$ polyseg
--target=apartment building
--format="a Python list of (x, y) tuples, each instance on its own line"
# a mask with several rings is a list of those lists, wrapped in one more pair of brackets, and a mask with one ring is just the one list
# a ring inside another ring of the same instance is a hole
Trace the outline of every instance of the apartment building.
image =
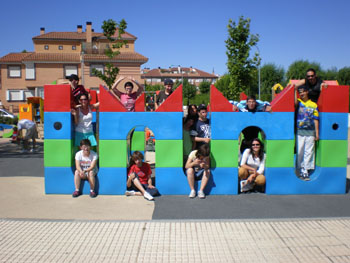
[(177, 67), (162, 68), (150, 69), (146, 68), (142, 70), (141, 78), (148, 84), (154, 85), (155, 84), (163, 84), (164, 80), (168, 78), (172, 79), (175, 83), (178, 79), (178, 81), (182, 81), (184, 79), (188, 79), (189, 83), (199, 86), (201, 82), (205, 81), (209, 82), (213, 84), (218, 78), (218, 75), (213, 74), (205, 72), (196, 68), (190, 67), (183, 67), (179, 66)]
[(91, 73), (93, 68), (103, 71), (106, 63), (112, 63), (118, 67), (121, 75), (130, 76), (141, 82), (141, 73), (140, 69), (141, 65), (147, 62), (149, 59), (135, 51), (135, 42), (138, 38), (126, 31), (122, 36), (122, 40), (126, 40), (126, 44), (120, 50), (121, 53), (112, 60), (104, 54), (105, 49), (109, 47), (111, 43), (108, 40), (102, 33), (94, 32), (91, 22), (87, 22), (85, 32), (82, 25), (78, 25), (75, 32), (45, 32), (45, 28), (40, 28), (40, 34), (32, 38), (34, 46), (34, 52), (14, 53), (10, 53), (0, 58), (1, 80), (0, 99), (5, 108), (13, 112), (18, 111), (18, 105), (24, 102), (29, 97), (35, 96), (44, 97), (44, 85), (49, 84), (58, 79), (62, 79), (72, 74), (77, 74), (80, 78), (80, 83), (84, 85), (86, 89), (98, 89), (99, 85), (104, 83), (98, 78)]

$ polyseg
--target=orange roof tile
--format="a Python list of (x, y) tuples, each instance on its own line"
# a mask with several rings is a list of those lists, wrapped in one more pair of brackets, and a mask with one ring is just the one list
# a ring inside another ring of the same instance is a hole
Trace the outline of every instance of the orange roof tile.
[[(33, 37), (33, 40), (85, 40), (86, 38), (86, 32), (79, 33), (77, 32), (49, 32), (44, 34)], [(136, 40), (137, 38), (133, 35), (127, 32), (126, 32), (122, 35), (122, 39), (129, 40)], [(92, 37), (101, 38), (105, 38), (105, 36), (101, 33), (96, 32), (92, 32)]]
[(80, 54), (76, 53), (32, 53), (32, 55), (28, 56), (23, 59), (23, 61), (27, 61), (54, 62), (80, 62)]
[[(122, 52), (114, 58), (113, 57), (112, 61), (126, 61), (139, 62), (146, 63), (148, 60), (148, 58), (136, 52)], [(111, 59), (105, 55), (95, 54), (85, 54), (84, 56), (84, 60), (87, 61), (110, 61)]]
[(0, 63), (3, 62), (3, 63), (10, 62), (22, 62), (22, 61), (25, 57), (29, 56), (34, 53), (32, 52), (28, 52), (24, 53), (10, 53), (0, 58)]

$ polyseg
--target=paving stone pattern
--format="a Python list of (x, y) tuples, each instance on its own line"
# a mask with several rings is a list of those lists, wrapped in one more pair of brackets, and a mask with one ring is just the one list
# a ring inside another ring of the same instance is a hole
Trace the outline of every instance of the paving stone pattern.
[(305, 262), (350, 262), (350, 219), (289, 220), (251, 221), (140, 221), (74, 221), (24, 220), (0, 219), (0, 262), (7, 262), (175, 262)]

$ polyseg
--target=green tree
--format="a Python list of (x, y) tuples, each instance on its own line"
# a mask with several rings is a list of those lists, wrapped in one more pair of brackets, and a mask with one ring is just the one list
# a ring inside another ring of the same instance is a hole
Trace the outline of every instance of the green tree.
[(199, 88), (200, 92), (203, 94), (209, 93), (210, 89), (210, 84), (211, 86), (210, 82), (204, 81), (200, 83)]
[(338, 72), (338, 77), (337, 79), (339, 84), (342, 85), (350, 85), (350, 67), (345, 67), (341, 69)]
[(283, 68), (282, 67), (278, 67), (274, 64), (272, 63), (268, 63), (261, 67), (261, 99), (264, 100), (271, 101), (272, 90), (271, 89), (275, 84), (279, 83), (283, 85), (284, 76), (285, 72)]
[(337, 80), (338, 78), (338, 72), (337, 68), (333, 67), (335, 68), (328, 69), (327, 71), (323, 72), (321, 77), (322, 77), (323, 80)]
[[(192, 84), (189, 83), (187, 79), (184, 79), (183, 88), (183, 97), (184, 105), (188, 105), (190, 104), (190, 100), (194, 98), (196, 95), (196, 86)], [(187, 103), (184, 102), (186, 101)]]
[[(119, 49), (127, 42), (122, 40), (122, 34), (125, 33), (125, 29), (127, 28), (127, 23), (123, 18), (118, 24), (112, 19), (103, 21), (102, 27), (104, 36), (106, 36), (108, 40), (112, 43), (112, 48), (107, 48), (105, 51), (105, 55), (111, 59), (120, 54)], [(105, 63), (105, 69), (103, 73), (99, 70), (93, 69), (92, 72), (95, 75), (105, 82), (107, 86), (111, 89), (119, 72), (119, 68), (111, 63)], [(113, 37), (116, 31), (118, 31), (116, 39)]]
[(307, 69), (311, 68), (315, 69), (318, 76), (322, 77), (323, 73), (322, 73), (320, 64), (315, 62), (310, 62), (306, 60), (297, 60), (290, 65), (286, 74), (287, 79), (288, 81), (294, 79), (303, 79), (305, 78)]
[(228, 26), (228, 32), (229, 36), (227, 40), (225, 41), (227, 50), (226, 53), (228, 58), (227, 65), (229, 74), (231, 80), (229, 86), (222, 90), (223, 94), (228, 98), (238, 99), (241, 92), (251, 93), (251, 87), (253, 85), (253, 77), (252, 73), (260, 63), (260, 59), (257, 52), (251, 59), (250, 56), (250, 51), (252, 47), (256, 46), (259, 40), (259, 34), (250, 34), (250, 19), (245, 19), (241, 16), (237, 24), (230, 19)]
[[(229, 74), (225, 74), (218, 78), (214, 85), (221, 93), (225, 94), (225, 91), (228, 90), (230, 85), (231, 79)], [(233, 99), (233, 97), (225, 96), (229, 99)]]
[(154, 91), (163, 90), (164, 88), (164, 86), (160, 84), (148, 85), (150, 84), (145, 84), (145, 91)]

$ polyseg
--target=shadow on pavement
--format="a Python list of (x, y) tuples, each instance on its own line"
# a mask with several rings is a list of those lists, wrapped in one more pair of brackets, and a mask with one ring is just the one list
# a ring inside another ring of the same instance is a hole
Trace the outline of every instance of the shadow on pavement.
[(44, 177), (43, 154), (43, 142), (37, 142), (37, 151), (33, 153), (28, 152), (26, 153), (21, 153), (20, 148), (18, 145), (11, 143), (9, 139), (1, 139), (0, 148), (0, 177), (28, 176), (35, 177)]
[(195, 198), (191, 199), (186, 196), (162, 196), (157, 198), (155, 202), (155, 208), (152, 219), (155, 220), (194, 219), (263, 219), (304, 218), (342, 217), (350, 217), (350, 209), (348, 209), (350, 198), (350, 194), (340, 195), (267, 195), (259, 193), (251, 193), (249, 194), (242, 194), (234, 196), (222, 195), (208, 196), (204, 199)]
[[(33, 153), (28, 152), (26, 153), (21, 153), (21, 148), (17, 144), (11, 143), (9, 138), (9, 140), (3, 141), (0, 145), (0, 158), (43, 158), (43, 142), (37, 142), (36, 145), (36, 149), (37, 151)], [(6, 139), (1, 139), (4, 140)], [(31, 142), (30, 145), (31, 147)]]

